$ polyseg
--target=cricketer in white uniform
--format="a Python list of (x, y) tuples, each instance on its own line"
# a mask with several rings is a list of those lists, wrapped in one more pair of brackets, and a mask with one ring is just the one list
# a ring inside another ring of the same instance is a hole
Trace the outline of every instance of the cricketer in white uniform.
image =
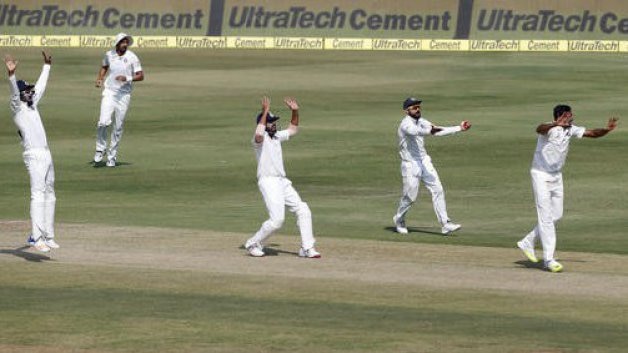
[(307, 203), (303, 202), (291, 182), (286, 176), (283, 163), (282, 148), (281, 144), (288, 140), (298, 132), (299, 117), (297, 100), (288, 97), (283, 102), (293, 111), (289, 127), (285, 130), (277, 131), (276, 121), (280, 118), (270, 113), (270, 99), (263, 96), (262, 103), (262, 111), (257, 118), (257, 126), (253, 142), (253, 146), (255, 151), (258, 164), (257, 172), (258, 186), (261, 192), (269, 214), (269, 219), (264, 222), (259, 230), (244, 245), (251, 256), (258, 257), (264, 256), (263, 242), (274, 232), (282, 227), (285, 217), (285, 206), (296, 215), (301, 237), (301, 246), (298, 256), (308, 258), (321, 258), (320, 253), (316, 251), (312, 227), (312, 215)]
[(29, 174), (31, 190), (30, 212), (32, 232), (26, 242), (41, 252), (49, 252), (51, 248), (56, 249), (60, 247), (55, 240), (54, 221), (56, 200), (54, 188), (55, 174), (51, 155), (48, 145), (45, 130), (38, 109), (38, 105), (45, 91), (51, 65), (51, 56), (42, 51), (44, 59), (43, 69), (35, 85), (31, 85), (21, 80), (17, 81), (15, 75), (18, 62), (8, 55), (4, 59), (8, 71), (10, 91), (10, 108), (14, 115), (13, 120), (18, 129), (18, 133), (24, 150), (23, 155), (24, 162)]
[(403, 103), (403, 108), (406, 113), (398, 129), (399, 153), (401, 160), (401, 172), (403, 183), (402, 194), (397, 211), (393, 218), (396, 230), (399, 234), (407, 234), (408, 230), (405, 223), (405, 216), (417, 199), (421, 180), (431, 193), (434, 210), (441, 225), (442, 234), (447, 235), (461, 228), (461, 225), (452, 222), (447, 213), (444, 192), (440, 179), (424, 146), (424, 136), (445, 136), (468, 130), (471, 126), (470, 122), (462, 121), (459, 126), (445, 127), (436, 126), (421, 116), (421, 100), (414, 98), (407, 98)]
[(608, 121), (607, 128), (587, 130), (583, 127), (572, 125), (573, 115), (570, 107), (566, 105), (558, 105), (553, 109), (554, 122), (542, 124), (537, 127), (538, 138), (531, 169), (531, 176), (538, 218), (538, 222), (534, 229), (516, 244), (531, 262), (538, 262), (534, 250), (537, 239), (540, 238), (543, 249), (544, 268), (552, 272), (561, 272), (564, 266), (555, 260), (556, 235), (555, 224), (563, 217), (563, 201), (564, 197), (563, 190), (562, 169), (565, 163), (571, 139), (576, 138), (588, 137), (595, 138), (603, 136), (616, 128), (618, 118), (612, 118)]
[[(103, 159), (106, 152), (107, 159), (106, 166), (115, 168), (119, 145), (123, 132), (123, 124), (130, 104), (133, 81), (142, 81), (144, 76), (140, 61), (136, 54), (127, 49), (133, 44), (132, 36), (120, 32), (115, 39), (115, 48), (106, 52), (96, 81), (96, 87), (101, 88), (104, 82), (99, 120), (97, 126), (96, 152), (94, 158), (94, 163), (100, 163)], [(107, 128), (113, 123), (109, 148), (107, 151)], [(113, 116), (115, 120), (111, 121)]]

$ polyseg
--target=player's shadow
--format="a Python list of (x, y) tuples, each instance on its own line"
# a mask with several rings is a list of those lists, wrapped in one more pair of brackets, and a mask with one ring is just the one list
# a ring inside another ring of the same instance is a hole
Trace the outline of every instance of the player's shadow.
[[(433, 235), (445, 236), (441, 232), (435, 231), (434, 232), (434, 228), (420, 227), (407, 227), (409, 235), (411, 233), (435, 234)], [(392, 226), (388, 226), (383, 229), (393, 233), (397, 233), (396, 228)], [(450, 236), (455, 236), (455, 233), (453, 233), (446, 236), (452, 237)]]
[[(263, 250), (265, 254), (265, 256), (278, 256), (281, 254), (287, 254), (291, 255), (298, 256), (298, 252), (287, 251), (274, 248), (280, 246), (280, 244), (271, 243), (273, 244), (268, 244), (268, 246), (264, 246)], [(245, 245), (241, 245), (240, 244), (239, 249), (244, 250), (246, 250), (244, 246)]]
[(43, 255), (26, 251), (25, 250), (31, 248), (28, 246), (24, 246), (14, 249), (0, 249), (0, 254), (9, 254), (18, 257), (22, 258), (27, 261), (34, 262), (38, 262), (51, 261), (52, 259), (48, 256)]
[[(106, 163), (105, 161), (97, 162), (91, 161), (87, 163), (92, 166), (94, 168), (101, 168), (106, 167)], [(116, 167), (124, 166), (128, 166), (133, 164), (134, 163), (126, 162), (116, 162)]]
[(528, 260), (521, 260), (513, 262), (521, 267), (530, 268), (544, 270), (543, 262), (541, 261), (535, 263)]

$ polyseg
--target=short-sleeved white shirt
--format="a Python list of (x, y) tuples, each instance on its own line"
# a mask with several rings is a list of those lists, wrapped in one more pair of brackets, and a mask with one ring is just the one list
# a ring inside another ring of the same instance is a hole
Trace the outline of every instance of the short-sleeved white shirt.
[(142, 71), (142, 69), (140, 61), (136, 54), (129, 50), (126, 51), (123, 56), (118, 55), (115, 49), (106, 52), (101, 65), (110, 67), (104, 83), (105, 90), (115, 94), (124, 94), (131, 93), (132, 89), (132, 82), (121, 82), (114, 79), (118, 76), (132, 76), (136, 73)]
[(399, 153), (401, 160), (405, 162), (416, 161), (420, 161), (428, 155), (424, 145), (424, 136), (430, 135), (433, 126), (431, 122), (423, 118), (415, 119), (409, 116), (405, 116), (401, 122), (398, 129)]
[(253, 145), (258, 163), (257, 174), (258, 179), (265, 177), (285, 177), (286, 175), (284, 168), (281, 143), (290, 139), (290, 135), (288, 130), (281, 130), (276, 133), (274, 137), (271, 138), (267, 132), (264, 132), (264, 138), (262, 142), (258, 144), (253, 138)]
[(557, 173), (562, 171), (568, 153), (570, 140), (573, 138), (582, 138), (586, 130), (586, 128), (573, 125), (567, 128), (557, 126), (550, 129), (545, 135), (539, 134), (531, 168), (533, 169), (549, 173)]

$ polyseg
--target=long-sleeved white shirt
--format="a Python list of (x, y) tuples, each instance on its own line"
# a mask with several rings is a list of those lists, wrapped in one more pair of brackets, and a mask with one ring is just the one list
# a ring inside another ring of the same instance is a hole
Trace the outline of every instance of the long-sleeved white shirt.
[[(399, 148), (399, 152), (402, 162), (410, 162), (414, 161), (418, 162), (429, 156), (424, 145), (424, 136), (428, 136), (431, 135), (433, 124), (429, 121), (423, 118), (415, 119), (409, 116), (405, 116), (401, 122), (398, 130)], [(441, 130), (433, 136), (444, 136), (456, 133), (462, 130), (459, 126), (454, 126), (452, 127), (442, 127)]]
[(260, 143), (255, 142), (255, 139), (252, 141), (258, 163), (257, 174), (258, 179), (265, 177), (285, 177), (286, 175), (283, 162), (282, 148), (281, 143), (288, 140), (292, 134), (287, 130), (277, 131), (274, 137), (271, 138), (267, 132), (263, 132), (263, 141)]
[(10, 91), (11, 95), (10, 100), (10, 108), (14, 115), (13, 119), (19, 133), (24, 150), (28, 150), (32, 148), (48, 148), (46, 134), (38, 109), (38, 104), (44, 94), (46, 87), (50, 69), (50, 65), (45, 64), (39, 78), (36, 83), (34, 88), (35, 92), (33, 96), (33, 103), (31, 107), (20, 100), (20, 95), (15, 75), (11, 75), (9, 78)]
[(586, 128), (573, 125), (566, 128), (559, 126), (551, 128), (545, 135), (539, 134), (531, 168), (533, 169), (549, 173), (556, 173), (561, 172), (567, 157), (569, 148), (570, 140), (574, 138), (583, 138)]

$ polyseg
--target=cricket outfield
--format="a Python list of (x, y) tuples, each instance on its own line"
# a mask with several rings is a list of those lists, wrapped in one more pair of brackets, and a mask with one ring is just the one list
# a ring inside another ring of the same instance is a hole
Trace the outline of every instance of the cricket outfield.
[[(62, 248), (51, 255), (36, 254), (22, 246), (28, 232), (28, 180), (8, 106), (8, 87), (0, 130), (0, 352), (526, 352), (622, 352), (627, 345), (628, 239), (626, 140), (625, 58), (618, 54), (429, 53), (358, 52), (137, 50), (147, 77), (135, 87), (116, 169), (91, 167), (100, 93), (93, 85), (103, 51), (93, 49), (59, 49), (53, 52), (53, 66), (47, 92), (40, 105), (56, 169), (58, 240)], [(286, 125), (290, 112), (280, 103), (283, 96), (295, 96), (301, 104), (301, 133), (283, 146), (287, 174), (312, 210), (321, 261), (297, 259), (298, 235), (292, 216), (269, 244), (271, 257), (252, 259), (239, 247), (267, 216), (255, 181), (255, 161), (250, 142), (261, 95), (271, 95), (274, 110)], [(537, 222), (528, 171), (536, 141), (535, 126), (551, 118), (551, 108), (559, 102), (572, 105), (578, 125), (602, 128), (610, 115), (620, 115), (619, 128), (602, 139), (573, 141), (565, 170), (565, 215), (558, 228), (558, 258), (565, 266), (565, 274), (549, 274), (526, 262), (514, 245)], [(410, 234), (402, 237), (393, 232), (391, 221), (401, 189), (395, 131), (401, 116), (401, 102), (410, 95), (423, 98), (424, 115), (436, 124), (453, 125), (466, 118), (475, 125), (469, 132), (450, 137), (427, 139), (427, 147), (444, 184), (450, 216), (464, 227), (456, 236), (442, 238), (425, 188), (407, 218)], [(39, 73), (41, 56), (36, 48), (9, 51), (20, 61), (17, 77), (34, 81)]]

